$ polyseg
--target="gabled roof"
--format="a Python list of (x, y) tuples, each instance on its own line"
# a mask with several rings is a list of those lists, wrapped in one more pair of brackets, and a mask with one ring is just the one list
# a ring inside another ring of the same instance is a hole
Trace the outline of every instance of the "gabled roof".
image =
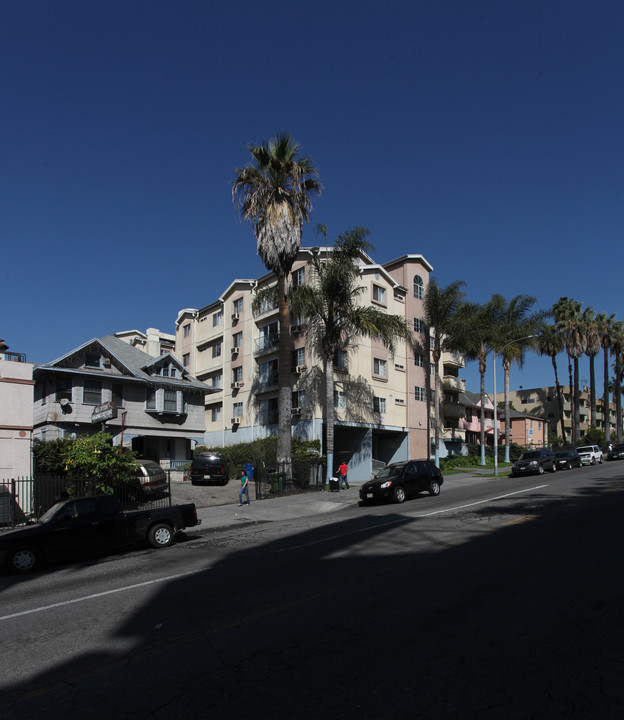
[[(468, 407), (481, 407), (481, 398), (480, 393), (475, 393), (468, 391), (464, 391), (459, 394), (459, 403)], [(486, 408), (488, 408), (488, 400), (492, 408), (493, 405), (490, 397), (486, 392)]]
[[(176, 358), (168, 352), (158, 358), (154, 358), (145, 352), (113, 335), (108, 335), (101, 338), (93, 338), (53, 361), (43, 365), (38, 365), (35, 369), (45, 369), (49, 370), (60, 369), (64, 361), (92, 346), (99, 346), (102, 354), (115, 360), (117, 364), (125, 370), (125, 375), (156, 385), (174, 387), (181, 389), (191, 389), (207, 393), (213, 391), (208, 386), (193, 377), (187, 372)], [(179, 369), (181, 377), (177, 378), (162, 377), (151, 374), (147, 371), (165, 360), (169, 363), (173, 364)], [(94, 375), (93, 371), (86, 371), (76, 368), (67, 371), (78, 374), (87, 374)]]

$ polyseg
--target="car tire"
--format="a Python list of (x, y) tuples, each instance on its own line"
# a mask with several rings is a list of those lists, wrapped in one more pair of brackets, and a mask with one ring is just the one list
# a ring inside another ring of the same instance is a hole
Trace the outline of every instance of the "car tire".
[(537, 472), (540, 476), (541, 475), (544, 473), (544, 468), (541, 464), (540, 466), (539, 464)]
[(148, 541), (151, 547), (158, 549), (170, 546), (174, 541), (174, 532), (172, 527), (165, 523), (158, 523), (150, 528), (148, 535)]
[(440, 494), (440, 485), (438, 481), (433, 479), (430, 483), (428, 492), (432, 496), (436, 496)]
[(18, 546), (10, 551), (7, 557), (7, 567), (12, 573), (23, 574), (33, 571), (39, 567), (40, 563), (40, 556), (38, 550), (31, 546)]
[(593, 457), (592, 456), (590, 464), (593, 466), (595, 463), (595, 458)]
[(394, 503), (400, 504), (404, 502), (406, 497), (405, 490), (402, 486), (395, 487), (393, 492), (392, 499)]
[(551, 470), (551, 472), (553, 472), (554, 473), (557, 469), (556, 463), (553, 463)]

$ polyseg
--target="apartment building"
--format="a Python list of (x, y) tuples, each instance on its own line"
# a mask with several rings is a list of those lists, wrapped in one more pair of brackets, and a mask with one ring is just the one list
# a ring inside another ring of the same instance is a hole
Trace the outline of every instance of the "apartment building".
[[(276, 277), (271, 273), (258, 279), (235, 279), (218, 298), (201, 309), (187, 308), (179, 311), (176, 323), (176, 354), (186, 370), (209, 386), (214, 393), (206, 397), (206, 445), (223, 446), (277, 434), (278, 413), (278, 360), (279, 326), (277, 305), (269, 302), (254, 311), (251, 306), (258, 291), (276, 285)], [(386, 463), (413, 457), (428, 457), (430, 450), (430, 427), (428, 398), (430, 363), (428, 352), (414, 352), (402, 342), (393, 357), (376, 338), (351, 338), (348, 349), (334, 358), (336, 427), (335, 432), (335, 458), (348, 461), (352, 479), (368, 479), (375, 460)], [(424, 346), (426, 334), (423, 306), (424, 295), (432, 267), (422, 255), (405, 255), (381, 266), (363, 252), (359, 262), (361, 302), (404, 317)], [(306, 334), (306, 318), (293, 318), (291, 330), (292, 416), (293, 435), (306, 439), (324, 439), (323, 410), (325, 386), (321, 359), (314, 356)], [(310, 282), (308, 263), (313, 253), (332, 253), (331, 249), (301, 247), (288, 281), (292, 285)], [(450, 373), (464, 365), (451, 360), (448, 366)]]
[[(555, 386), (536, 388), (523, 388), (509, 393), (510, 401), (515, 409), (524, 412), (546, 419), (551, 437), (561, 437), (561, 421)], [(573, 442), (572, 435), (572, 408), (570, 386), (561, 386), (563, 401), (563, 416), (565, 432), (564, 444), (569, 444)], [(589, 387), (582, 387), (580, 394), (580, 430), (581, 436), (589, 429), (591, 420), (591, 408)], [(605, 411), (603, 398), (596, 398), (596, 427), (600, 430), (605, 430)], [(616, 411), (614, 403), (609, 403), (608, 416), (611, 433), (615, 432), (616, 422)], [(497, 393), (498, 402), (504, 401), (504, 394)]]

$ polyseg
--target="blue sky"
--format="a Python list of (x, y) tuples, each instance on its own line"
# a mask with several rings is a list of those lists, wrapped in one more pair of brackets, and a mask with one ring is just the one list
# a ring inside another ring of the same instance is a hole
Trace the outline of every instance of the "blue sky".
[[(204, 2), (24, 1), (0, 5), (0, 131), (3, 143), (0, 182), (0, 338), (35, 362), (48, 362), (90, 338), (119, 330), (155, 327), (172, 333), (179, 308), (204, 306), (216, 298), (235, 277), (256, 277), (264, 272), (249, 224), (238, 221), (231, 198), (233, 170), (249, 161), (246, 147), (287, 129), (317, 165), (324, 188), (302, 242), (315, 245), (314, 224), (325, 223), (330, 238), (352, 226), (369, 227), (374, 259), (382, 263), (406, 253), (423, 253), (441, 285), (463, 279), (469, 299), (483, 303), (494, 293), (534, 295), (543, 309), (564, 295), (622, 319), (624, 116), (624, 6), (621, 2), (562, 0), (517, 3), (448, 1), (427, 2)], [(554, 383), (550, 361), (529, 356), (523, 371), (512, 371), (512, 388)], [(478, 392), (478, 371), (472, 363), (465, 372), (469, 388)]]

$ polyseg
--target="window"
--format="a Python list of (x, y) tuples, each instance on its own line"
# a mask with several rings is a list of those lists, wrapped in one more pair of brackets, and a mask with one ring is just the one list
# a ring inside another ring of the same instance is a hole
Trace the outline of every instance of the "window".
[(240, 314), (243, 310), (243, 298), (241, 297), (233, 301), (232, 308), (233, 313), (235, 313)]
[(213, 406), (211, 409), (211, 421), (214, 422), (220, 421), (221, 417), (221, 406), (219, 405), (217, 406)]
[(301, 347), (294, 350), (292, 354), (293, 365), (294, 367), (299, 366), (305, 366), (305, 348)]
[(116, 407), (120, 408), (124, 408), (123, 387), (122, 383), (112, 383), (111, 398)]
[(186, 353), (184, 354), (183, 355), (183, 363), (184, 367), (188, 367), (190, 364), (190, 353)]
[(417, 386), (415, 388), (415, 399), (418, 401), (426, 401), (426, 388)]
[(146, 388), (146, 397), (145, 406), (147, 410), (156, 410), (156, 392), (154, 388)]
[(212, 376), (209, 383), (211, 387), (216, 388), (222, 388), (222, 374), (221, 372)]
[(56, 377), (56, 383), (55, 400), (59, 402), (64, 399), (72, 401), (72, 382), (71, 378), (61, 377)]
[(414, 318), (414, 330), (415, 332), (423, 334), (425, 331), (425, 327), (424, 322), (422, 319), (418, 318)]
[(375, 358), (374, 363), (373, 373), (378, 376), (382, 377), (386, 377), (387, 370), (386, 367), (386, 361), (381, 359)]
[(84, 366), (87, 367), (100, 368), (100, 357), (99, 353), (86, 352), (84, 359)]
[(85, 380), (83, 390), (83, 404), (91, 404), (98, 405), (102, 403), (102, 383), (98, 381)]
[(423, 300), (424, 295), (424, 285), (422, 277), (417, 274), (414, 278), (414, 298)]
[(243, 403), (241, 402), (236, 402), (234, 403), (233, 404), (233, 417), (242, 417), (243, 415)]
[(221, 342), (217, 342), (212, 345), (212, 358), (216, 358), (221, 356), (222, 343)]
[(385, 289), (377, 285), (373, 285), (373, 300), (381, 304), (385, 304)]
[(336, 354), (334, 362), (335, 368), (342, 370), (347, 370), (347, 355), (346, 351), (342, 350), (338, 350)]
[(232, 368), (232, 382), (242, 382), (243, 380), (243, 367), (241, 366), (237, 366), (239, 367)]
[(190, 323), (189, 323), (183, 326), (183, 336), (184, 338), (188, 338), (190, 335)]
[(346, 392), (338, 390), (334, 390), (334, 408), (347, 408), (346, 397)]
[(212, 323), (213, 327), (217, 326), (222, 324), (223, 318), (223, 311), (220, 309), (213, 314), (212, 319)]
[(436, 372), (435, 364), (434, 363), (430, 363), (430, 374), (433, 376), (435, 376)]
[(261, 387), (278, 385), (279, 381), (279, 367), (277, 358), (260, 363), (259, 370), (259, 380)]
[(232, 337), (232, 339), (233, 347), (238, 348), (242, 347), (243, 335), (242, 331), (235, 333)]
[(430, 337), (429, 342), (429, 346), (431, 350), (434, 350), (435, 348), (435, 339), (434, 337)]
[(423, 367), (424, 365), (424, 356), (421, 354), (417, 353), (414, 357), (414, 364), (419, 367)]
[(164, 392), (164, 397), (163, 408), (165, 412), (177, 412), (177, 391), (165, 389)]
[(386, 398), (374, 396), (373, 401), (373, 408), (375, 413), (382, 414), (386, 414)]
[(305, 284), (305, 269), (306, 268), (302, 267), (292, 272), (292, 283), (293, 287), (296, 287)]
[(297, 391), (292, 393), (292, 407), (294, 408), (296, 407), (301, 408), (305, 406), (306, 402), (306, 391)]

